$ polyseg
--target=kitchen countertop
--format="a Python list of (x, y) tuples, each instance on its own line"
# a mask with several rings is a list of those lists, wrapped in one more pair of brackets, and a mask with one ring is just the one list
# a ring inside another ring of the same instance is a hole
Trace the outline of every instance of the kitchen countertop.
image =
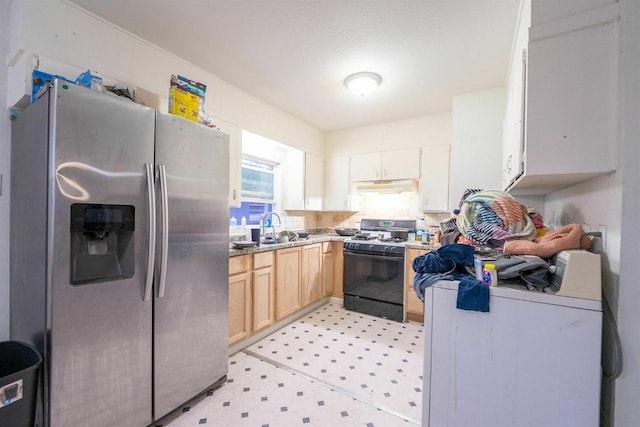
[[(233, 248), (231, 243), (229, 243), (229, 255), (230, 257), (269, 251), (286, 248), (331, 241), (343, 241), (350, 238), (333, 234), (313, 234), (305, 239), (301, 239), (284, 243), (266, 244), (262, 243), (260, 247), (255, 247), (244, 249), (237, 249)], [(419, 241), (412, 241), (405, 244), (405, 248), (422, 249), (432, 251), (436, 250), (438, 247), (429, 246)]]
[(260, 247), (253, 247), (245, 249), (237, 249), (233, 248), (231, 243), (229, 243), (229, 255), (230, 257), (250, 254), (292, 247), (302, 246), (317, 243), (333, 241), (343, 241), (348, 238), (334, 234), (316, 234), (314, 235), (309, 235), (309, 237), (305, 239), (300, 239), (283, 243), (267, 244), (261, 243)]
[(439, 245), (437, 247), (435, 246), (431, 246), (427, 244), (424, 244), (420, 241), (413, 241), (411, 242), (407, 242), (405, 246), (406, 248), (417, 249), (423, 249), (431, 251), (438, 249)]

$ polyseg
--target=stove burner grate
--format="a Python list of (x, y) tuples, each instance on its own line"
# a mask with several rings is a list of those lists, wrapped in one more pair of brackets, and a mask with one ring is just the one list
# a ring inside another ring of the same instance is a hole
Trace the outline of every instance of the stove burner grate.
[(397, 237), (388, 237), (390, 238), (385, 238), (378, 240), (381, 242), (387, 242), (400, 243), (405, 242), (408, 240), (403, 238)]
[(357, 234), (352, 237), (352, 240), (373, 240), (376, 238), (367, 234)]

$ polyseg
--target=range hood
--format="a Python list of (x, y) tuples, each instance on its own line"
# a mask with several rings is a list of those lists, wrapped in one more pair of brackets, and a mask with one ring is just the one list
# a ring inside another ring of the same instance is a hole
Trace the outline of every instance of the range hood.
[(393, 181), (387, 180), (381, 180), (379, 181), (370, 181), (352, 182), (352, 189), (354, 193), (390, 193), (413, 192), (418, 192), (418, 182), (415, 180), (397, 180)]

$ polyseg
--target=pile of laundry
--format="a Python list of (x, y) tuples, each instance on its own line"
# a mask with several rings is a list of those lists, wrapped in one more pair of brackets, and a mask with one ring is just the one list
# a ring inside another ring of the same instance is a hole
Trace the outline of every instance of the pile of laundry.
[(455, 212), (455, 216), (441, 223), (442, 234), (442, 244), (461, 243), (473, 246), (487, 246), (507, 254), (518, 255), (532, 255), (548, 258), (563, 250), (574, 249), (590, 249), (591, 241), (579, 224), (571, 224), (549, 231), (544, 225), (541, 215), (533, 209), (521, 204), (510, 194), (497, 190), (466, 189)]
[[(413, 266), (415, 272), (414, 289), (418, 297), (424, 301), (424, 290), (439, 280), (460, 280), (469, 274), (473, 275), (473, 254), (487, 249), (497, 255), (494, 262), (499, 279), (514, 279), (523, 280), (529, 285), (542, 289), (551, 285), (546, 276), (549, 266), (548, 259), (563, 250), (578, 249), (590, 249), (592, 242), (580, 224), (569, 224), (551, 231), (545, 226), (541, 215), (533, 209), (522, 204), (508, 193), (497, 190), (468, 189), (464, 193), (452, 217), (439, 224), (443, 234), (441, 240), (442, 248), (415, 259)], [(488, 299), (488, 289), (478, 285), (479, 292)], [(439, 268), (446, 262), (447, 269)], [(472, 283), (474, 288), (478, 284)]]

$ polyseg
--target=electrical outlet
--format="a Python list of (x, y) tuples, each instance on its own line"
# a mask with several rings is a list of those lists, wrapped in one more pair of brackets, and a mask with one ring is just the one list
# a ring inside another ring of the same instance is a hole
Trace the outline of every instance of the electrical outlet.
[(600, 233), (600, 236), (594, 238), (591, 250), (593, 252), (602, 254), (606, 253), (606, 225), (601, 224), (594, 227), (594, 231)]

